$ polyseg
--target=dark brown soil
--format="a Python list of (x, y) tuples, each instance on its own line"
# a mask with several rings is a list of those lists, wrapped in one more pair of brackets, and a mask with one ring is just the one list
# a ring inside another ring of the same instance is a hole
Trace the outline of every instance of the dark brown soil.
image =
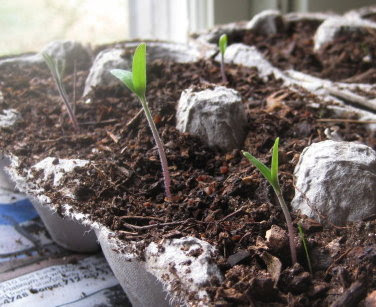
[[(15, 108), (21, 112), (22, 120), (14, 129), (3, 129), (0, 133), (0, 145), (5, 153), (12, 152), (21, 158), (22, 166), (26, 168), (46, 157), (90, 159), (90, 167), (76, 169), (65, 181), (66, 186), (73, 188), (77, 200), (68, 199), (53, 190), (50, 184), (46, 184), (47, 195), (56, 203), (70, 203), (79, 211), (91, 214), (94, 219), (117, 231), (120, 238), (126, 241), (143, 239), (147, 242), (189, 235), (208, 241), (217, 247), (219, 253), (216, 260), (225, 277), (225, 283), (207, 285), (214, 306), (319, 306), (354, 306), (376, 287), (375, 275), (376, 249), (376, 218), (342, 227), (324, 226), (293, 212), (294, 224), (301, 223), (305, 232), (312, 261), (313, 273), (309, 273), (307, 263), (301, 243), (297, 243), (299, 264), (291, 266), (287, 243), (267, 247), (264, 234), (273, 224), (287, 230), (283, 214), (267, 182), (241, 155), (241, 148), (249, 151), (266, 163), (270, 163), (270, 149), (277, 135), (281, 138), (280, 153), (280, 178), (285, 198), (289, 202), (294, 194), (292, 173), (303, 147), (325, 139), (324, 129), (334, 125), (317, 121), (321, 116), (328, 117), (332, 116), (324, 107), (317, 109), (309, 107), (310, 102), (317, 102), (317, 98), (300, 89), (298, 93), (283, 87), (279, 81), (271, 78), (267, 83), (259, 79), (256, 70), (228, 65), (229, 87), (234, 88), (241, 93), (248, 116), (247, 136), (243, 147), (231, 152), (221, 152), (214, 148), (209, 148), (198, 139), (175, 130), (175, 107), (183, 89), (193, 85), (199, 88), (209, 87), (208, 83), (220, 83), (219, 65), (206, 61), (190, 64), (177, 64), (157, 61), (148, 65), (148, 99), (157, 126), (165, 144), (172, 178), (173, 200), (165, 200), (160, 164), (150, 131), (144, 117), (128, 125), (140, 108), (139, 102), (129, 91), (119, 88), (97, 88), (88, 105), (81, 99), (77, 104), (77, 114), (81, 129), (79, 133), (75, 133), (64, 110), (47, 69), (2, 71), (0, 75), (0, 89), (4, 96), (0, 109)], [(376, 140), (361, 124), (335, 123), (345, 140), (362, 142), (376, 149)], [(277, 281), (266, 264), (271, 255), (282, 261), (282, 271)], [(87, 71), (79, 71), (77, 75), (77, 92), (81, 94)], [(65, 77), (66, 90), (71, 93), (73, 76)], [(334, 251), (327, 244), (338, 241), (338, 250)], [(178, 222), (161, 227), (160, 223)], [(76, 185), (72, 179), (79, 179), (80, 185)], [(148, 227), (135, 228), (131, 225)]]
[(370, 20), (376, 22), (376, 13), (374, 12), (372, 13), (370, 13), (362, 17), (362, 18)]
[(324, 78), (336, 81), (359, 83), (375, 83), (376, 79), (376, 30), (372, 29), (366, 29), (363, 31), (343, 31), (338, 34), (332, 42), (326, 44), (317, 53), (313, 51), (313, 37), (317, 28), (320, 24), (320, 21), (310, 20), (301, 20), (287, 23), (286, 27), (277, 34), (268, 36), (261, 35), (250, 31), (241, 31), (235, 34), (230, 38), (230, 42), (242, 42), (249, 45), (255, 45), (273, 65), (282, 69), (293, 69)]

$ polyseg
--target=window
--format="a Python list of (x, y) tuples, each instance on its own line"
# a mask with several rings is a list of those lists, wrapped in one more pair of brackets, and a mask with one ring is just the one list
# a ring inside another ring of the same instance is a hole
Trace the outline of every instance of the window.
[(210, 14), (210, 10), (213, 0), (129, 0), (130, 14), (130, 37), (134, 39), (140, 38), (147, 39), (152, 39), (169, 40), (177, 42), (185, 43), (188, 37), (188, 33), (209, 27), (213, 25), (212, 19)]
[(0, 12), (0, 55), (9, 54), (13, 54), (30, 51), (39, 51), (44, 45), (52, 40), (61, 39), (71, 39), (93, 44), (105, 43), (128, 38), (128, 9), (127, 0), (69, 0), (65, 1), (57, 0), (10, 0), (8, 1), (1, 1)]
[(0, 55), (13, 54), (30, 51), (38, 51), (51, 40), (62, 39), (71, 39), (94, 45), (129, 39), (153, 39), (168, 40), (183, 43), (187, 42), (189, 33), (206, 29), (218, 24), (222, 24), (239, 20), (249, 20), (254, 14), (266, 9), (278, 9), (285, 13), (293, 10), (302, 11), (323, 10), (330, 9), (343, 11), (355, 6), (371, 5), (375, 0), (359, 0), (356, 4), (350, 0), (338, 0), (334, 1), (318, 0), (178, 0), (35, 0), (9, 0), (1, 1), (0, 12)]

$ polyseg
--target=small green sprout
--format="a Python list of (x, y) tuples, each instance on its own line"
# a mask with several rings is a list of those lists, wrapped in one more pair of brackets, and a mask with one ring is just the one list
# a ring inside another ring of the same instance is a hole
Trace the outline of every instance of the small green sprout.
[(309, 270), (312, 276), (313, 273), (310, 258), (308, 250), (307, 244), (303, 230), (301, 224), (298, 224), (298, 229), (301, 241), (303, 244), (308, 265)]
[(167, 198), (171, 199), (170, 185), (171, 181), (168, 166), (163, 144), (152, 117), (145, 94), (146, 94), (146, 86), (147, 82), (146, 77), (146, 44), (142, 42), (136, 49), (134, 53), (132, 65), (132, 71), (128, 71), (119, 69), (110, 70), (112, 74), (121, 81), (139, 98), (155, 141), (158, 149), (158, 153), (161, 161), (162, 170), (164, 179), (165, 191)]
[(269, 168), (264, 164), (253, 156), (248, 152), (242, 152), (245, 157), (257, 168), (268, 181), (271, 185), (277, 197), (281, 207), (287, 223), (288, 232), (289, 236), (289, 242), (292, 262), (294, 265), (297, 261), (295, 244), (294, 239), (294, 231), (292, 222), (291, 217), (286, 204), (282, 195), (281, 189), (279, 184), (278, 175), (278, 154), (279, 138), (277, 138), (274, 144), (272, 154), (271, 168)]
[(69, 101), (69, 99), (65, 89), (63, 85), (62, 78), (64, 67), (64, 63), (59, 64), (57, 60), (53, 59), (51, 56), (46, 53), (42, 53), (42, 55), (52, 75), (58, 90), (59, 94), (61, 97), (67, 109), (70, 119), (72, 122), (73, 126), (76, 131), (79, 131), (79, 125), (77, 119), (75, 115), (74, 108)]
[(225, 67), (224, 60), (224, 56), (227, 46), (228, 42), (228, 38), (226, 34), (222, 34), (219, 39), (218, 46), (219, 44), (219, 48), (221, 55), (221, 71), (222, 81), (225, 83), (227, 83), (227, 78), (225, 72), (224, 65)]

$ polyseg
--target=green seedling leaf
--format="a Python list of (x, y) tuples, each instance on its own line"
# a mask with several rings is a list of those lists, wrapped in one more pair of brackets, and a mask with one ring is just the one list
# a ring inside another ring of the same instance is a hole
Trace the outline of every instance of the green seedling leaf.
[(146, 44), (142, 42), (136, 49), (134, 53), (132, 67), (132, 72), (124, 70), (116, 69), (111, 70), (111, 73), (129, 88), (133, 93), (137, 95), (145, 114), (148, 123), (157, 146), (158, 151), (161, 162), (162, 171), (164, 179), (166, 195), (168, 199), (172, 199), (170, 188), (171, 181), (168, 166), (167, 160), (163, 144), (156, 127), (145, 95), (146, 91)]
[(292, 222), (291, 217), (286, 204), (284, 200), (278, 180), (278, 154), (279, 138), (276, 138), (273, 148), (272, 155), (271, 167), (270, 169), (264, 164), (257, 159), (248, 152), (242, 152), (245, 157), (256, 167), (269, 182), (272, 186), (280, 204), (285, 217), (288, 229), (289, 237), (289, 242), (291, 254), (292, 264), (297, 262), (295, 242), (294, 241), (294, 231)]
[(144, 97), (146, 90), (146, 45), (147, 44), (143, 43), (136, 48), (133, 58), (132, 68), (134, 93), (135, 92), (139, 97)]
[(134, 53), (132, 67), (132, 72), (130, 71), (119, 69), (114, 69), (110, 71), (112, 74), (122, 82), (134, 93), (140, 98), (145, 96), (146, 88), (146, 44), (142, 43), (136, 49)]
[(43, 52), (42, 55), (45, 61), (49, 68), (55, 67), (54, 66), (54, 61), (50, 55), (45, 52)]
[(51, 71), (54, 70), (55, 70), (55, 68), (53, 64), (54, 64), (54, 62), (51, 56), (44, 52), (43, 51), (42, 55), (48, 67)]
[(126, 70), (118, 69), (113, 69), (110, 71), (112, 75), (113, 75), (126, 85), (132, 92), (136, 94), (133, 83), (133, 76), (132, 72)]
[(272, 180), (271, 171), (267, 166), (257, 159), (252, 155), (248, 152), (244, 152), (244, 150), (242, 153), (262, 174), (269, 182), (270, 183), (272, 183)]
[(279, 189), (278, 174), (278, 170), (279, 166), (278, 157), (279, 137), (277, 137), (274, 144), (272, 153), (271, 170), (271, 178), (272, 182), (271, 183), (274, 188), (278, 187)]
[(223, 83), (227, 83), (227, 79), (225, 71), (224, 55), (227, 47), (227, 36), (226, 34), (222, 34), (219, 39), (218, 43), (221, 55), (221, 75)]
[(219, 48), (222, 55), (224, 55), (227, 47), (228, 42), (228, 38), (226, 34), (222, 34), (219, 39)]
[[(44, 52), (43, 51), (42, 55), (52, 75), (57, 87), (59, 94), (61, 97), (63, 101), (66, 106), (68, 113), (74, 127), (78, 132), (79, 128), (79, 125), (77, 119), (75, 115), (74, 108), (69, 100), (69, 99), (62, 81), (62, 77), (64, 69), (64, 66), (65, 62), (59, 62), (52, 57), (48, 54)], [(61, 65), (58, 64), (60, 63)]]
[(306, 241), (302, 226), (300, 225), (302, 224), (298, 224), (298, 229), (301, 241), (303, 244), (308, 265), (309, 270), (312, 276), (313, 273), (312, 268), (312, 267), (308, 250), (307, 241)]
[(57, 61), (56, 61), (48, 54), (44, 52), (42, 54), (44, 60), (51, 72), (54, 78), (57, 82), (61, 82), (61, 71), (59, 68)]

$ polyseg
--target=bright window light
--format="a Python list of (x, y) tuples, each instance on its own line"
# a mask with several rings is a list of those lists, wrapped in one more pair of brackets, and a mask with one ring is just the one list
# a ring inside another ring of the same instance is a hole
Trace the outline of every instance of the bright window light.
[(128, 0), (68, 0), (64, 1), (58, 0), (13, 0), (11, 1), (1, 1), (0, 10), (0, 55), (14, 54), (31, 51), (38, 51), (47, 43), (53, 40), (60, 39), (66, 39), (77, 40), (85, 43), (96, 44), (107, 43), (128, 38)]

